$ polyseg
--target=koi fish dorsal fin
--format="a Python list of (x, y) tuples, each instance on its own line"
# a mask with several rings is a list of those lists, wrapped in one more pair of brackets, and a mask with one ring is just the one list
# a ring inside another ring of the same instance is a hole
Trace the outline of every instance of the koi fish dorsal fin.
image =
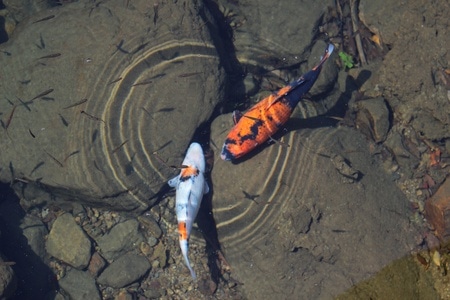
[(232, 116), (234, 124), (236, 125), (239, 121), (243, 115), (242, 112), (238, 111), (240, 110), (235, 110), (234, 112), (233, 110)]
[(271, 95), (269, 97), (273, 99), (269, 99), (266, 109), (268, 109), (274, 104), (279, 101), (282, 97), (286, 96), (292, 88), (290, 85), (287, 85), (279, 90), (278, 92)]

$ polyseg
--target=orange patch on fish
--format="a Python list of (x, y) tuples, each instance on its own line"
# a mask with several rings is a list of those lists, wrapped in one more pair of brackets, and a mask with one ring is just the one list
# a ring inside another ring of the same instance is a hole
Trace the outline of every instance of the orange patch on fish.
[(187, 230), (186, 223), (182, 221), (179, 221), (178, 225), (179, 239), (182, 240), (186, 240), (188, 239), (188, 235)]
[(239, 126), (235, 126), (231, 131), (227, 137), (227, 149), (229, 152), (234, 154), (234, 158), (237, 158), (250, 151), (258, 145), (263, 143), (278, 131), (280, 127), (284, 125), (291, 115), (292, 109), (289, 105), (283, 98), (276, 100), (280, 96), (280, 92), (276, 95), (272, 95), (266, 98), (250, 109), (246, 114), (242, 116), (238, 123)]
[(187, 180), (188, 179), (192, 176), (196, 176), (199, 174), (199, 170), (195, 167), (191, 166), (186, 166), (181, 169), (180, 180), (183, 181)]

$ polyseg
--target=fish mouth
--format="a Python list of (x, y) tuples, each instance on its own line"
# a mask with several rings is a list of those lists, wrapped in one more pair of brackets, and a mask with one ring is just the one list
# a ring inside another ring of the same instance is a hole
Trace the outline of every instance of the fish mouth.
[(222, 160), (227, 161), (233, 160), (235, 158), (233, 154), (226, 148), (226, 146), (225, 144), (223, 148), (220, 156)]
[(227, 154), (226, 153), (222, 153), (220, 156), (222, 160), (227, 161), (229, 161), (233, 159), (233, 157), (231, 157)]

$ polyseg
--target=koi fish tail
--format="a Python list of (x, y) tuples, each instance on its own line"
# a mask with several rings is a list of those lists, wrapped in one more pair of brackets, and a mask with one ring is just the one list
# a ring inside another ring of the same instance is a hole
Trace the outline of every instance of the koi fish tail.
[(294, 108), (303, 97), (307, 94), (314, 84), (318, 77), (321, 71), (322, 67), (324, 63), (330, 56), (334, 49), (334, 46), (331, 44), (329, 44), (325, 51), (325, 52), (320, 61), (316, 66), (309, 71), (302, 75), (299, 79), (295, 81), (290, 84), (291, 88), (284, 96), (284, 97), (288, 102), (290, 106)]
[(324, 55), (322, 56), (320, 61), (312, 70), (314, 71), (322, 66), (325, 61), (329, 58), (332, 53), (334, 49), (334, 45), (330, 43), (325, 51)]
[(180, 240), (180, 247), (186, 264), (190, 272), (193, 279), (196, 279), (196, 274), (194, 270), (192, 269), (188, 256), (188, 247), (189, 249), (188, 241), (186, 240)]

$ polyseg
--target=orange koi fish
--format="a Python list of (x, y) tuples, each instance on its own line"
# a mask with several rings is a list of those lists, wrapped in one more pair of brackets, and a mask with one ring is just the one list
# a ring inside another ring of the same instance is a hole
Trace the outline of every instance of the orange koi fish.
[(304, 74), (298, 79), (292, 82), (275, 93), (267, 97), (259, 102), (251, 108), (243, 115), (236, 110), (233, 114), (235, 125), (228, 135), (222, 148), (221, 157), (224, 160), (231, 160), (239, 158), (248, 153), (259, 145), (264, 143), (280, 129), (287, 121), (290, 117), (295, 107), (302, 98), (312, 87), (319, 75), (323, 64), (330, 56), (334, 49), (333, 45), (329, 44), (323, 56), (318, 64), (308, 72)]
[(180, 247), (186, 264), (193, 278), (196, 279), (196, 275), (190, 264), (188, 256), (189, 240), (190, 234), (204, 194), (209, 193), (209, 188), (205, 180), (204, 174), (205, 170), (205, 160), (202, 148), (199, 143), (192, 143), (188, 149), (182, 164), (182, 168), (180, 174), (172, 179), (168, 181), (169, 186), (176, 188), (176, 212), (178, 224), (179, 238)]

